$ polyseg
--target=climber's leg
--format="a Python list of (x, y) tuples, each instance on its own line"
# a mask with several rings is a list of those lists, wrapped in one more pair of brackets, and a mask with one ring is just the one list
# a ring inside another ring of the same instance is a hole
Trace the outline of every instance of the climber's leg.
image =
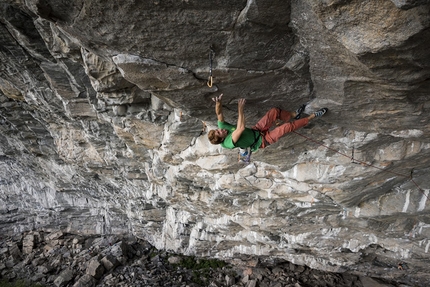
[(279, 119), (285, 122), (287, 122), (291, 119), (292, 115), (292, 113), (278, 108), (272, 108), (265, 114), (253, 128), (262, 132), (264, 132), (268, 131), (273, 124), (277, 119)]
[(301, 128), (305, 126), (309, 123), (309, 119), (308, 117), (290, 122), (285, 123), (278, 127), (277, 127), (271, 131), (269, 131), (265, 133), (264, 138), (267, 142), (267, 143), (272, 144), (276, 142), (283, 136), (288, 133), (296, 130)]

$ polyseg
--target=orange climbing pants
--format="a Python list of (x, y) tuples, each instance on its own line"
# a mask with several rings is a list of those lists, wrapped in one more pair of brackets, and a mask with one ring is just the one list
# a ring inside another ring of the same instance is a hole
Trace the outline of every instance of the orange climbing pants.
[[(263, 148), (278, 141), (281, 137), (290, 132), (294, 131), (307, 125), (309, 122), (308, 118), (304, 118), (296, 120), (290, 122), (292, 116), (291, 112), (279, 109), (280, 108), (272, 108), (266, 113), (252, 129), (258, 130), (263, 138), (262, 145), (258, 148)], [(284, 123), (278, 126), (273, 129), (270, 129), (277, 120), (283, 121)]]

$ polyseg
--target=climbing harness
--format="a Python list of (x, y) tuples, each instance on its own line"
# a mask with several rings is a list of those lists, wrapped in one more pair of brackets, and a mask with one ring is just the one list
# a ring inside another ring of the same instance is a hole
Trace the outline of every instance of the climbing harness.
[(304, 138), (309, 141), (314, 143), (327, 149), (332, 151), (345, 157), (350, 158), (352, 163), (364, 165), (366, 166), (375, 168), (387, 173), (390, 173), (397, 176), (405, 178), (410, 180), (425, 197), (429, 200), (428, 196), (425, 192), (416, 182), (413, 178), (413, 168), (412, 170), (410, 174), (411, 175), (407, 175), (393, 171), (382, 168), (363, 161), (355, 159), (354, 156), (354, 147), (352, 151), (352, 156), (350, 156), (346, 154), (332, 148), (319, 141), (313, 139), (297, 132), (295, 131), (292, 132)]
[(211, 45), (209, 55), (209, 75), (207, 83), (208, 87), (210, 87), (211, 88), (213, 84), (212, 67), (213, 63), (213, 58), (215, 54), (214, 50), (213, 49)]
[(254, 141), (250, 146), (250, 148), (251, 150), (256, 149), (256, 145), (258, 142), (261, 135), (263, 141), (264, 141), (264, 137), (263, 136), (260, 132), (260, 131), (253, 129)]

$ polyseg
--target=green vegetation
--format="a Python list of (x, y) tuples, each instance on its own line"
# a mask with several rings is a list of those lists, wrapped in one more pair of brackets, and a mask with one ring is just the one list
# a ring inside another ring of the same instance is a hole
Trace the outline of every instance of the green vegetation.
[(226, 266), (227, 265), (225, 262), (214, 259), (197, 259), (196, 261), (195, 257), (185, 257), (178, 266), (188, 269), (193, 270), (197, 270), (213, 268), (221, 268)]
[(153, 250), (152, 249), (149, 255), (149, 256), (151, 259), (158, 255), (159, 255), (159, 254), (158, 250), (154, 249)]
[(191, 277), (192, 282), (201, 286), (207, 286), (207, 282), (209, 281), (211, 269), (222, 268), (228, 265), (224, 262), (219, 260), (213, 259), (197, 259), (194, 257), (184, 257), (179, 264), (174, 264), (178, 267), (184, 268), (192, 272), (192, 279)]

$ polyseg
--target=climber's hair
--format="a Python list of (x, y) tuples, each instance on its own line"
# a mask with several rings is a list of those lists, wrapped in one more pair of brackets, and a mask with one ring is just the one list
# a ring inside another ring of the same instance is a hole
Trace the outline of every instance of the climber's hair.
[(224, 139), (220, 137), (215, 134), (215, 130), (210, 130), (208, 133), (208, 138), (211, 143), (215, 145), (218, 144), (220, 144)]

